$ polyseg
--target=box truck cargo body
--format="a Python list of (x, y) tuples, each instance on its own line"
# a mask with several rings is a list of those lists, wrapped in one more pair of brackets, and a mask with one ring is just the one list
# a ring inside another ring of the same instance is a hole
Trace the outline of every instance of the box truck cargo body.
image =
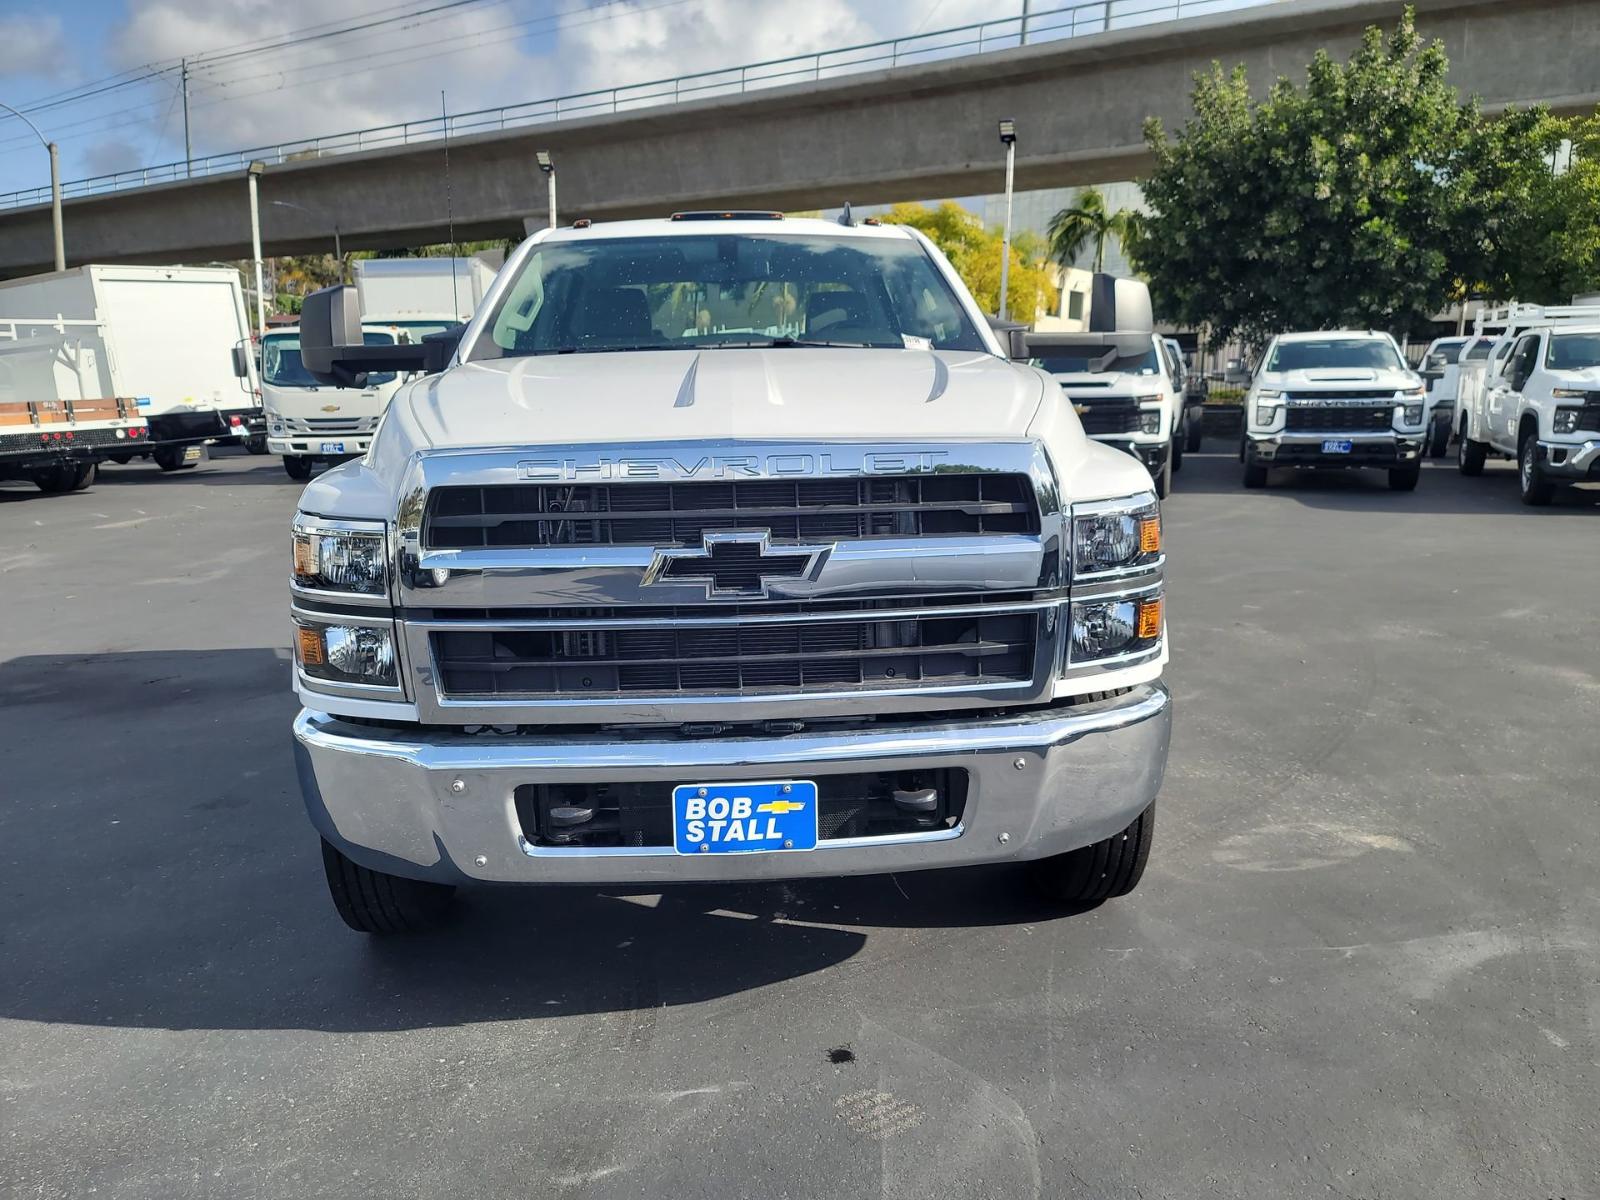
[(495, 278), (495, 269), (477, 257), (417, 258), (357, 260), (354, 264), (355, 282), (366, 322), (400, 328), (415, 343), (425, 335), (471, 319)]
[(51, 337), (51, 322), (79, 321), (85, 350), (78, 367), (93, 376), (80, 381), (80, 390), (107, 397), (132, 397), (149, 427), (149, 449), (165, 470), (198, 462), (198, 444), (213, 437), (264, 436), (265, 430), (256, 382), (250, 331), (238, 275), (232, 268), (156, 267), (87, 265), (65, 271), (0, 282), (0, 320), (16, 323), (19, 343), (32, 336)]

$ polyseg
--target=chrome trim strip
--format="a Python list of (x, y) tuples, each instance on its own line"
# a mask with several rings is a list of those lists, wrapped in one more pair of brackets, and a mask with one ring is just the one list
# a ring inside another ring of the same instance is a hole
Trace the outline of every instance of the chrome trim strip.
[(987, 605), (943, 606), (919, 608), (861, 609), (808, 613), (745, 614), (714, 617), (583, 618), (519, 620), (465, 619), (406, 619), (405, 624), (430, 631), (471, 631), (490, 630), (537, 631), (541, 630), (574, 631), (594, 629), (667, 627), (671, 628), (732, 626), (756, 624), (787, 624), (838, 621), (860, 622), (906, 620), (919, 618), (1040, 612), (1055, 606), (1065, 599), (1064, 595), (1058, 600), (1045, 600)]
[[(547, 847), (532, 845), (520, 831), (516, 841), (522, 853), (532, 858), (699, 857), (678, 854), (673, 846), (621, 847)], [(804, 853), (821, 851), (908, 845), (955, 840), (964, 834), (964, 826), (958, 825), (950, 828), (899, 834), (889, 834), (878, 837), (861, 837), (834, 839), (819, 839), (813, 850)]]

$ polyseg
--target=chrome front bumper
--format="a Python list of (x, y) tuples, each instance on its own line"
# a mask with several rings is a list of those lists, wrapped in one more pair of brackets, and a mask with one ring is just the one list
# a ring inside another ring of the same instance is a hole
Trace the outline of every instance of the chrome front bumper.
[[(383, 729), (352, 724), (306, 709), (293, 725), (297, 768), (308, 813), (321, 835), (355, 861), (390, 874), (449, 882), (620, 884), (769, 879), (878, 873), (1040, 858), (1088, 845), (1124, 829), (1155, 797), (1164, 775), (1171, 721), (1169, 694), (1158, 682), (1105, 702), (958, 722), (874, 725), (855, 730), (756, 737), (685, 739), (593, 733), (552, 736), (501, 736)], [(905, 835), (827, 841), (805, 853), (678, 855), (670, 846), (587, 849), (534, 847), (523, 838), (513, 793), (520, 785), (570, 782), (658, 782), (665, 788), (684, 783), (926, 768), (959, 768), (968, 771), (967, 801), (959, 827)]]
[[(342, 459), (364, 455), (370, 447), (372, 434), (366, 433), (358, 435), (350, 434), (268, 436), (268, 453), (285, 456), (302, 456), (314, 458), (333, 458)], [(341, 455), (322, 455), (320, 448), (323, 442), (341, 442), (347, 447)]]
[(1557, 442), (1542, 439), (1538, 442), (1544, 473), (1566, 479), (1587, 480), (1600, 468), (1600, 439), (1590, 439), (1583, 442)]
[[(1250, 452), (1257, 461), (1275, 466), (1344, 466), (1351, 467), (1400, 465), (1420, 460), (1426, 445), (1426, 429), (1406, 432), (1262, 432), (1246, 431)], [(1320, 447), (1326, 441), (1350, 441), (1353, 450), (1347, 454), (1324, 453)]]

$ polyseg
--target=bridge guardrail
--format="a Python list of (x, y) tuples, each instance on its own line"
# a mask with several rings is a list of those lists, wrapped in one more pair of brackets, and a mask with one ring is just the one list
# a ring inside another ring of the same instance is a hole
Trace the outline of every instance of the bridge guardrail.
[[(254, 160), (272, 165), (561, 121), (579, 117), (607, 115), (850, 75), (960, 57), (1265, 4), (1275, 0), (1083, 0), (1074, 4), (891, 39), (644, 82), (244, 149), (138, 168), (62, 183), (63, 199), (100, 195), (163, 183), (242, 171)], [(50, 203), (50, 187), (38, 186), (0, 194), (0, 210)]]

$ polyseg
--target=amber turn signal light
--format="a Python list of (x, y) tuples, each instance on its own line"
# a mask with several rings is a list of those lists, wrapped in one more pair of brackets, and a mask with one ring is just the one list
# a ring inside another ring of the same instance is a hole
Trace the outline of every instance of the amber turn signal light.
[(1158, 516), (1140, 520), (1139, 536), (1141, 553), (1146, 554), (1160, 552), (1162, 543), (1160, 520)]
[(325, 664), (325, 654), (322, 633), (317, 629), (301, 627), (297, 631), (298, 647), (301, 664), (305, 666), (320, 666)]
[(1141, 600), (1139, 604), (1137, 627), (1137, 636), (1139, 640), (1153, 639), (1160, 636), (1163, 622), (1163, 599), (1159, 598)]

